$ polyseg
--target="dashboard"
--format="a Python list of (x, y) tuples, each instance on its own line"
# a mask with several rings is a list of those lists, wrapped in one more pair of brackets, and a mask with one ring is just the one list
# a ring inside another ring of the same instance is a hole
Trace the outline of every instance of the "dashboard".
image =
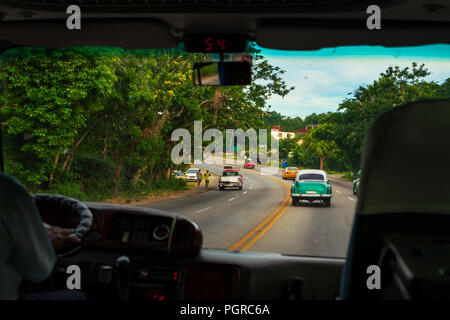
[[(137, 207), (131, 207), (97, 203), (86, 203), (92, 212), (93, 216), (93, 221), (91, 229), (81, 245), (84, 250), (121, 251), (131, 253), (150, 253), (155, 256), (169, 256), (190, 257), (197, 256), (202, 248), (203, 236), (199, 228), (194, 222), (172, 213), (156, 210)], [(39, 208), (44, 221), (50, 224), (65, 227), (74, 227), (77, 217), (62, 216), (53, 208)]]
[(143, 215), (129, 215), (121, 213), (114, 216), (110, 232), (108, 238), (112, 241), (124, 243), (141, 244), (146, 244), (161, 243), (166, 245), (169, 239), (171, 229), (174, 219), (161, 217), (150, 217)]
[[(81, 272), (82, 289), (93, 299), (121, 299), (158, 301), (171, 300), (286, 299), (333, 299), (337, 298), (344, 259), (288, 256), (273, 253), (237, 252), (202, 248), (203, 237), (201, 231), (195, 223), (179, 215), (152, 209), (93, 203), (86, 203), (92, 212), (94, 217), (92, 228), (82, 243), (82, 249), (60, 259), (54, 271), (53, 281), (55, 289), (66, 286), (68, 265), (79, 265)], [(44, 221), (60, 225), (63, 221), (58, 213), (40, 209)], [(66, 227), (71, 227), (70, 222), (65, 220)]]

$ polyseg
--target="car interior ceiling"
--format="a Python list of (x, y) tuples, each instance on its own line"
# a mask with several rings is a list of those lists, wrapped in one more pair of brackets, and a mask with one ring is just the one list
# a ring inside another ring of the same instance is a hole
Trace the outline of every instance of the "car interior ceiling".
[[(375, 121), (366, 137), (363, 153), (360, 188), (347, 258), (292, 256), (272, 253), (238, 252), (202, 248), (202, 233), (193, 221), (170, 212), (126, 206), (92, 203), (87, 203), (93, 217), (91, 230), (86, 236), (82, 247), (60, 255), (53, 281), (44, 285), (57, 288), (65, 282), (65, 267), (74, 264), (82, 266), (84, 289), (95, 299), (119, 299), (123, 286), (135, 288), (129, 299), (144, 299), (151, 288), (167, 288), (169, 299), (206, 300), (238, 299), (242, 300), (289, 299), (324, 300), (343, 299), (389, 299), (422, 298), (426, 291), (436, 297), (448, 297), (449, 286), (438, 285), (436, 278), (430, 279), (423, 264), (427, 261), (448, 270), (449, 228), (450, 216), (448, 190), (449, 170), (435, 171), (421, 170), (425, 162), (431, 167), (438, 163), (450, 163), (450, 148), (441, 138), (450, 136), (450, 99), (435, 101), (420, 101), (385, 113)], [(262, 47), (286, 50), (313, 50), (351, 45), (414, 46), (450, 42), (450, 5), (444, 0), (378, 1), (383, 8), (383, 28), (374, 32), (365, 29), (366, 8), (372, 1), (306, 1), (288, 6), (283, 2), (274, 1), (269, 3), (250, 1), (243, 5), (236, 1), (225, 3), (179, 1), (178, 7), (160, 1), (146, 7), (136, 2), (118, 5), (107, 2), (95, 3), (80, 1), (84, 18), (81, 32), (68, 32), (65, 26), (66, 5), (32, 0), (9, 0), (0, 2), (0, 44), (3, 50), (20, 46), (41, 46), (53, 48), (77, 46), (113, 46), (144, 49), (173, 48), (183, 42), (185, 35), (205, 32), (242, 34)], [(127, 223), (127, 216), (155, 217), (171, 231), (167, 240), (157, 244), (132, 246), (112, 241), (113, 234)], [(367, 265), (387, 265), (383, 272), (386, 290), (368, 291), (366, 285)], [(54, 207), (42, 204), (40, 210), (43, 217), (58, 225), (72, 225), (79, 217), (71, 216), (72, 222), (57, 215)], [(156, 284), (139, 280), (139, 272), (151, 270), (160, 277)], [(418, 287), (408, 287), (411, 274), (417, 277)], [(112, 280), (104, 280), (110, 265), (114, 270)], [(123, 267), (116, 267), (123, 256), (131, 258)], [(24, 284), (30, 290), (42, 290), (40, 286)], [(174, 273), (180, 274), (183, 280), (171, 278)], [(122, 287), (117, 290), (115, 284), (118, 278)]]

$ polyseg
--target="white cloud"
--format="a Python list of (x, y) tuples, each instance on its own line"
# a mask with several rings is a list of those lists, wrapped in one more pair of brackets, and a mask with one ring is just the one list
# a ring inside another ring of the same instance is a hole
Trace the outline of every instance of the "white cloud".
[(397, 58), (393, 56), (369, 57), (318, 57), (268, 56), (268, 61), (272, 64), (280, 67), (287, 72), (282, 76), (289, 86), (295, 86), (295, 90), (287, 95), (284, 99), (278, 96), (271, 97), (268, 102), (272, 107), (272, 109), (289, 116), (299, 116), (304, 117), (314, 112), (318, 113), (331, 111), (335, 111), (340, 103), (352, 92), (360, 86), (368, 85), (378, 78), (381, 72), (385, 71), (390, 66), (397, 65), (401, 67), (411, 66), (412, 62), (424, 63), (431, 73), (427, 80), (442, 81), (450, 77), (450, 58), (405, 57)]

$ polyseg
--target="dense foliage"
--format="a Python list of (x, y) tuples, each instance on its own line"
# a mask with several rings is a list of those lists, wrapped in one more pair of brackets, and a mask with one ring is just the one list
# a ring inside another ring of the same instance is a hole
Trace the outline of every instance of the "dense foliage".
[(371, 84), (357, 88), (350, 97), (346, 99), (339, 105), (338, 112), (334, 112), (318, 115), (315, 120), (319, 127), (308, 132), (303, 139), (303, 143), (293, 149), (292, 163), (303, 167), (318, 168), (323, 166), (327, 169), (342, 171), (349, 170), (358, 171), (364, 136), (371, 122), (380, 114), (392, 108), (399, 107), (403, 104), (421, 99), (439, 99), (450, 97), (450, 78), (440, 84), (436, 82), (431, 82), (423, 80), (431, 73), (425, 66), (413, 63), (411, 67), (402, 68), (396, 67), (390, 67), (376, 80)]
[(450, 78), (441, 83), (423, 80), (431, 73), (424, 66), (415, 64), (408, 68), (390, 67), (371, 84), (359, 87), (339, 105), (338, 111), (325, 114), (312, 114), (304, 119), (287, 117), (271, 110), (267, 102), (272, 95), (286, 96), (293, 88), (286, 85), (282, 78), (284, 71), (272, 65), (254, 48), (248, 48), (254, 55), (253, 83), (246, 87), (196, 87), (191, 79), (193, 61), (203, 61), (206, 57), (201, 54), (188, 54), (181, 50), (127, 50), (116, 48), (87, 48), (52, 49), (27, 47), (10, 50), (0, 58), (0, 102), (6, 171), (20, 179), (30, 190), (60, 193), (83, 199), (98, 200), (117, 197), (124, 194), (143, 194), (159, 189), (182, 189), (184, 183), (170, 179), (170, 172), (177, 167), (170, 159), (171, 148), (178, 142), (171, 141), (171, 133), (178, 128), (184, 128), (192, 132), (195, 119), (203, 121), (203, 129), (216, 128), (223, 130), (230, 128), (255, 129), (281, 126), (281, 131), (294, 131), (305, 128), (310, 124), (319, 125), (305, 135), (280, 141), (280, 158), (300, 167), (322, 168), (340, 171), (358, 170), (364, 135), (371, 122), (382, 112), (418, 99), (450, 97)]
[(311, 114), (307, 116), (303, 119), (300, 117), (290, 117), (282, 115), (276, 111), (268, 111), (264, 113), (264, 121), (267, 127), (268, 128), (272, 128), (275, 126), (280, 126), (281, 131), (290, 132), (295, 132), (300, 129), (305, 129), (308, 125), (312, 124), (316, 124), (320, 122), (320, 118), (324, 115), (319, 115), (315, 113)]
[(181, 50), (127, 50), (116, 48), (86, 48), (52, 49), (28, 47), (12, 49), (2, 55), (0, 62), (0, 90), (1, 120), (4, 137), (5, 170), (17, 177), (32, 191), (42, 191), (62, 193), (84, 199), (97, 200), (116, 197), (123, 193), (141, 193), (159, 186), (181, 187), (182, 182), (170, 182), (169, 173), (175, 166), (170, 159), (170, 151), (177, 142), (171, 141), (171, 132), (177, 128), (186, 128), (192, 132), (194, 120), (202, 120), (204, 130), (210, 127), (222, 130), (229, 128), (259, 128), (264, 126), (263, 115), (267, 99), (273, 95), (285, 96), (291, 90), (280, 77), (284, 71), (268, 63), (255, 48), (249, 48), (255, 54), (253, 78), (253, 84), (246, 87), (196, 87), (192, 80), (192, 66), (194, 61), (202, 61), (206, 56), (199, 54), (188, 54)]

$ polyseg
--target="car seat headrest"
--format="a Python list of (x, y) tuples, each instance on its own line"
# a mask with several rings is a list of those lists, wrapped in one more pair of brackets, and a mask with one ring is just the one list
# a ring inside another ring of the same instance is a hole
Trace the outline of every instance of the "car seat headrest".
[(450, 213), (450, 199), (449, 195), (450, 171), (446, 168), (450, 162), (450, 98), (440, 100), (423, 100), (396, 107), (378, 117), (371, 126), (366, 136), (362, 161), (362, 172), (360, 184), (360, 192), (356, 210), (357, 214), (393, 213), (400, 212), (433, 213)]

